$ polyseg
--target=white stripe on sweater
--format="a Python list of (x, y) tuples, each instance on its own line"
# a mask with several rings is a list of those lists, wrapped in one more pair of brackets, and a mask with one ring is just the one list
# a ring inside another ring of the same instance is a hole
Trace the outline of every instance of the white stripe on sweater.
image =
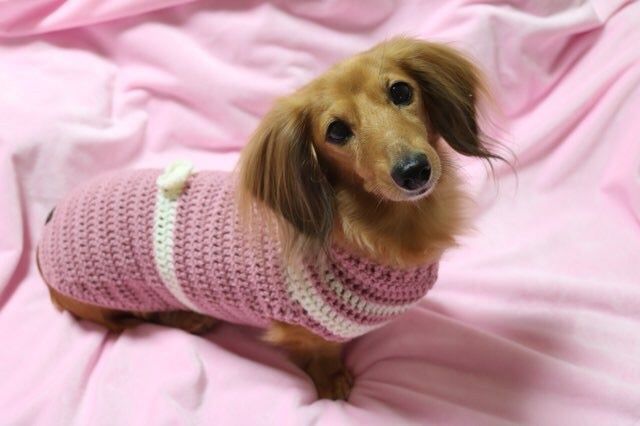
[(310, 318), (321, 325), (333, 334), (339, 337), (346, 338), (353, 338), (367, 333), (384, 325), (386, 323), (381, 323), (373, 325), (365, 325), (357, 323), (347, 318), (335, 311), (331, 305), (327, 304), (312, 284), (311, 279), (308, 275), (306, 269), (300, 262), (287, 268), (287, 286), (290, 297), (299, 303)]
[(153, 237), (155, 265), (163, 283), (170, 293), (181, 303), (188, 308), (196, 312), (203, 313), (189, 299), (179, 284), (174, 268), (173, 237), (178, 199), (167, 197), (163, 189), (159, 188), (157, 193), (154, 217)]
[(380, 304), (375, 302), (367, 301), (363, 299), (343, 286), (341, 282), (334, 275), (331, 271), (329, 264), (326, 260), (320, 260), (318, 267), (323, 275), (323, 280), (328, 284), (331, 289), (345, 304), (349, 305), (355, 309), (368, 315), (383, 316), (388, 316), (397, 315), (403, 313), (413, 306), (416, 302), (400, 305), (394, 305)]

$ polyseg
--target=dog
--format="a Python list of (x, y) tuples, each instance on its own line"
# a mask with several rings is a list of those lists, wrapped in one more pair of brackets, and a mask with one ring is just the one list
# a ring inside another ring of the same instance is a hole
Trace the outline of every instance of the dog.
[(435, 282), (439, 258), (467, 228), (465, 197), (455, 162), (456, 153), (491, 161), (501, 158), (478, 126), (478, 100), (487, 93), (479, 69), (461, 53), (445, 45), (401, 37), (392, 39), (339, 63), (288, 97), (280, 99), (264, 118), (241, 155), (237, 171), (229, 176), (212, 172), (193, 173), (190, 165), (178, 162), (164, 171), (123, 172), (88, 183), (57, 206), (47, 221), (35, 258), (56, 307), (119, 332), (145, 321), (177, 327), (193, 333), (204, 333), (221, 320), (263, 326), (265, 341), (285, 349), (293, 361), (309, 374), (320, 398), (347, 399), (355, 381), (341, 359), (343, 343), (386, 324), (422, 298)]

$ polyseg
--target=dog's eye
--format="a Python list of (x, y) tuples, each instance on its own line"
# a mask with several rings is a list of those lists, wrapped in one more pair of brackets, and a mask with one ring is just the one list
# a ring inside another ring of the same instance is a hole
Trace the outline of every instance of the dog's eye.
[(389, 89), (389, 94), (390, 98), (395, 105), (407, 105), (411, 103), (412, 99), (412, 89), (410, 85), (404, 82), (395, 82)]
[(340, 120), (336, 120), (331, 123), (328, 128), (326, 136), (328, 141), (337, 144), (344, 144), (353, 134), (351, 130), (347, 124)]

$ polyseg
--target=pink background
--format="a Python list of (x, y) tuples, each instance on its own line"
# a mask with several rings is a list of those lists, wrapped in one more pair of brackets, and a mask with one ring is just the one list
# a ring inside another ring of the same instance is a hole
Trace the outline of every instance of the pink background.
[[(640, 423), (640, 3), (621, 0), (569, 1), (312, 1), (56, 0), (6, 0), (0, 3), (0, 302), (0, 425), (212, 424), (460, 424), (631, 425)], [(358, 379), (349, 403), (317, 400), (309, 379), (276, 350), (258, 342), (252, 329), (225, 325), (203, 338), (148, 324), (118, 336), (54, 310), (34, 266), (33, 250), (47, 212), (65, 192), (99, 172), (125, 167), (160, 166), (177, 157), (193, 159), (198, 168), (232, 169), (240, 148), (276, 96), (287, 93), (322, 72), (329, 64), (399, 33), (445, 42), (471, 53), (489, 76), (503, 113), (493, 119), (502, 130), (502, 138), (517, 157), (518, 177), (500, 165), (494, 183), (481, 162), (463, 159), (469, 189), (477, 199), (476, 230), (441, 263), (441, 277), (432, 293), (404, 318), (349, 345), (346, 360)]]

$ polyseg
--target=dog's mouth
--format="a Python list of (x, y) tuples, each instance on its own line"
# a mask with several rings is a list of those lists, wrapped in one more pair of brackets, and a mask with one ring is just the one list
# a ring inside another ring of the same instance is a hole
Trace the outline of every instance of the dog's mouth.
[(388, 200), (396, 202), (414, 202), (428, 197), (434, 190), (437, 185), (438, 178), (432, 178), (423, 186), (413, 190), (408, 190), (396, 185), (380, 191), (380, 189), (376, 190), (369, 188), (370, 192), (376, 192)]
[(406, 201), (416, 201), (426, 197), (432, 193), (435, 186), (435, 179), (431, 178), (423, 187), (412, 190), (408, 190), (401, 188), (399, 188), (402, 192)]

